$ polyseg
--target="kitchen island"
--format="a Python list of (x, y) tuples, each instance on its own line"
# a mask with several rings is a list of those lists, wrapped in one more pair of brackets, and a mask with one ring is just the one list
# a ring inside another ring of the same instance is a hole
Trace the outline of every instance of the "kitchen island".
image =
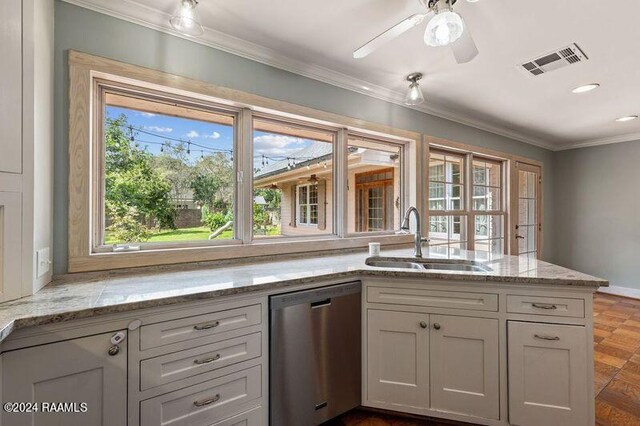
[[(63, 276), (34, 296), (0, 305), (0, 332), (3, 363), (3, 399), (27, 398), (34, 383), (65, 381), (79, 373), (84, 383), (102, 383), (77, 394), (101, 408), (89, 411), (95, 424), (205, 424), (234, 424), (230, 419), (256, 424), (268, 423), (268, 295), (353, 281), (362, 281), (362, 405), (489, 425), (594, 424), (592, 325), (592, 294), (607, 281), (537, 260), (508, 256), (486, 259), (480, 254), (463, 251), (451, 261), (470, 261), (487, 267), (481, 271), (429, 270), (368, 266), (366, 253), (359, 252), (235, 263), (205, 264)], [(18, 366), (23, 362), (44, 366), (27, 377), (15, 377), (10, 371), (26, 371)], [(410, 249), (382, 250), (385, 258), (411, 258)], [(431, 259), (452, 258), (432, 249), (424, 257)], [(102, 370), (108, 380), (97, 379), (86, 371)], [(3, 424), (12, 424), (12, 415), (3, 414)], [(57, 369), (45, 368), (48, 363), (56, 361)]]

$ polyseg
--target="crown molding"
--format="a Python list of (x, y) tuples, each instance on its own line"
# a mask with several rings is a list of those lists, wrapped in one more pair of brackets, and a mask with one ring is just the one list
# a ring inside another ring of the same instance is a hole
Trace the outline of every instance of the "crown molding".
[(640, 141), (640, 132), (632, 133), (610, 137), (604, 138), (592, 139), (581, 141), (575, 143), (571, 143), (564, 145), (556, 146), (554, 151), (560, 151), (604, 145), (636, 141)]
[(131, 0), (62, 0), (68, 3), (104, 14), (223, 51), (248, 59), (365, 95), (484, 131), (553, 151), (559, 148), (542, 139), (500, 126), (486, 123), (462, 113), (439, 106), (423, 104), (418, 106), (408, 106), (404, 104), (404, 94), (348, 75), (328, 68), (290, 58), (281, 54), (274, 50), (206, 27), (202, 36), (195, 38), (183, 35), (173, 30), (168, 23), (170, 15)]

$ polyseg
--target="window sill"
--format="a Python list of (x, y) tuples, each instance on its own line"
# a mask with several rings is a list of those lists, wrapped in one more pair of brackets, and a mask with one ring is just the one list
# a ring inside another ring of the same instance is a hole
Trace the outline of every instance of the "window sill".
[(413, 235), (371, 235), (340, 238), (335, 235), (289, 238), (283, 240), (255, 241), (251, 244), (241, 245), (226, 245), (220, 246), (149, 249), (139, 251), (95, 253), (87, 256), (69, 258), (69, 273), (107, 270), (186, 263), (201, 262), (263, 256), (271, 256), (341, 250), (366, 247), (371, 242), (379, 242), (383, 245), (407, 244), (413, 242)]

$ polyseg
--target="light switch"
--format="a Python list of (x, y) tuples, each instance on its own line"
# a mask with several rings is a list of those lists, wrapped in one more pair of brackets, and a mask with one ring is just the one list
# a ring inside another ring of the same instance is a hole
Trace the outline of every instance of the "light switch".
[(50, 252), (50, 248), (46, 247), (37, 251), (36, 261), (37, 263), (37, 278), (39, 278), (46, 274), (50, 269), (51, 263)]

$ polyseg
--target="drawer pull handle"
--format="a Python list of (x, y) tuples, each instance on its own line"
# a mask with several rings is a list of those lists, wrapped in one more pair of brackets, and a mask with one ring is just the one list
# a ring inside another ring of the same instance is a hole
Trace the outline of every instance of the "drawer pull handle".
[(557, 309), (557, 306), (553, 304), (546, 304), (536, 303), (532, 303), (532, 306), (535, 308), (542, 309), (553, 310)]
[(441, 329), (441, 325), (438, 323), (434, 323), (433, 326), (435, 330), (439, 330)]
[(220, 359), (221, 357), (221, 355), (220, 354), (216, 354), (215, 356), (199, 360), (198, 359), (194, 360), (194, 363), (198, 365), (207, 364), (215, 361)]
[(422, 320), (419, 324), (421, 328), (426, 329), (428, 326), (427, 322), (423, 321)]
[(546, 336), (544, 335), (534, 334), (534, 337), (539, 339), (551, 341), (559, 341), (560, 339), (560, 337), (556, 336)]
[(199, 407), (209, 405), (216, 402), (220, 400), (220, 394), (216, 394), (216, 395), (210, 398), (198, 401), (194, 401), (194, 406)]
[(205, 330), (217, 327), (220, 324), (219, 321), (214, 321), (214, 322), (206, 324), (196, 325), (193, 328), (196, 330)]

